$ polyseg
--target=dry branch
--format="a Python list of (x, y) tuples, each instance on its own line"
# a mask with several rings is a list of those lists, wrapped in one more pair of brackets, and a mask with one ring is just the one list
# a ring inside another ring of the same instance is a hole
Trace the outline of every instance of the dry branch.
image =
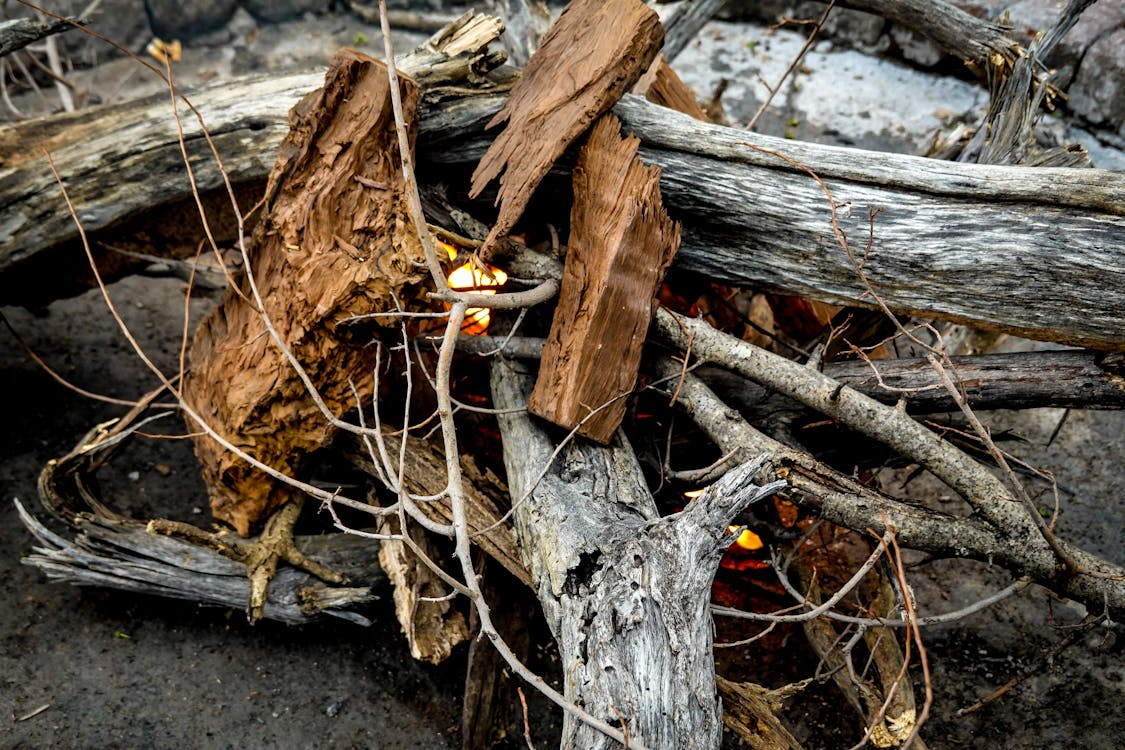
[[(733, 452), (733, 458), (768, 451), (773, 465), (797, 492), (796, 499), (827, 520), (856, 530), (894, 528), (900, 545), (953, 557), (968, 557), (995, 562), (1064, 596), (1075, 598), (1095, 609), (1107, 608), (1115, 616), (1125, 610), (1125, 571), (1121, 566), (1063, 542), (1062, 549), (1081, 569), (1077, 574), (1064, 573), (1059, 559), (1028, 514), (994, 475), (899, 411), (882, 405), (816, 371), (719, 333), (700, 321), (678, 319), (662, 310), (655, 317), (662, 336), (684, 350), (690, 337), (693, 356), (724, 365), (897, 450), (901, 455), (925, 467), (962, 496), (976, 511), (971, 518), (958, 518), (886, 497), (758, 432), (722, 402), (693, 374), (685, 375), (679, 397), (693, 419), (724, 452)], [(658, 367), (658, 375), (675, 374), (676, 366), (666, 362)]]

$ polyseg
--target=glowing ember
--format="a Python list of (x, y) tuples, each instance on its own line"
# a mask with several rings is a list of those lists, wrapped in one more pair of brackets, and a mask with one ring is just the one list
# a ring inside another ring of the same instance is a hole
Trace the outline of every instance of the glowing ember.
[[(740, 547), (747, 550), (757, 550), (763, 548), (763, 543), (760, 537), (756, 534), (748, 529), (744, 529), (736, 540), (735, 544)], [(728, 532), (733, 534), (738, 531), (738, 526), (728, 526)]]
[[(494, 295), (496, 290), (480, 289), (484, 287), (502, 285), (507, 279), (506, 272), (488, 265), (490, 276), (471, 261), (453, 270), (448, 277), (449, 286), (455, 290), (472, 290), (479, 294)], [(489, 310), (485, 308), (468, 308), (461, 332), (472, 335), (480, 335), (486, 332), (490, 319)], [(455, 260), (458, 254), (454, 247), (443, 242), (439, 242), (446, 252), (450, 260)]]
[[(746, 550), (752, 551), (760, 549), (764, 546), (763, 542), (759, 536), (748, 529), (744, 529), (739, 535), (734, 544)], [(700, 489), (683, 493), (686, 498), (693, 499), (698, 497), (703, 494), (704, 490)], [(728, 526), (728, 533), (732, 534), (737, 533), (740, 527), (736, 526)]]

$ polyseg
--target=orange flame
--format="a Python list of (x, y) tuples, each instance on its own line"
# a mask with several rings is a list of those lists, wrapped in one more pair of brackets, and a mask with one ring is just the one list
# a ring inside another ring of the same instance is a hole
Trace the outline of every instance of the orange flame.
[[(507, 280), (507, 275), (503, 270), (488, 266), (489, 275), (474, 263), (470, 262), (455, 269), (448, 275), (448, 283), (453, 290), (474, 290), (477, 294), (494, 295), (497, 291), (479, 288), (482, 287), (502, 285)], [(490, 317), (488, 308), (468, 308), (462, 332), (471, 335), (480, 335), (486, 332), (489, 324)], [(451, 261), (457, 258), (458, 252), (453, 246), (439, 241)]]
[[(764, 546), (762, 539), (756, 534), (748, 529), (743, 529), (736, 540), (734, 544), (746, 550), (752, 551), (760, 549)], [(686, 498), (693, 499), (698, 497), (703, 494), (704, 490), (700, 489), (683, 493)], [(728, 526), (727, 531), (731, 534), (738, 532), (740, 526)]]

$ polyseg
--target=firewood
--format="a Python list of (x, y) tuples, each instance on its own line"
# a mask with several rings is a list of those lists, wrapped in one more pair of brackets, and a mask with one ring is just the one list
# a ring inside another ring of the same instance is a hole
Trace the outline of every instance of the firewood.
[(501, 211), (479, 254), (488, 259), (500, 238), (506, 236), (523, 212), (536, 187), (567, 147), (589, 128), (596, 118), (614, 105), (652, 63), (664, 39), (657, 15), (639, 0), (573, 0), (547, 32), (501, 111), (488, 123), (489, 129), (507, 121), (507, 126), (490, 147), (473, 174), (471, 196), (478, 196), (493, 179), (499, 177), (501, 185), (497, 199)]
[(623, 419), (627, 404), (623, 397), (633, 390), (656, 293), (679, 244), (679, 226), (669, 219), (660, 201), (660, 170), (644, 166), (636, 156), (639, 140), (633, 137), (621, 138), (618, 118), (607, 114), (594, 126), (574, 168), (575, 200), (571, 216), (571, 236), (559, 300), (528, 409), (538, 415), (606, 445)]

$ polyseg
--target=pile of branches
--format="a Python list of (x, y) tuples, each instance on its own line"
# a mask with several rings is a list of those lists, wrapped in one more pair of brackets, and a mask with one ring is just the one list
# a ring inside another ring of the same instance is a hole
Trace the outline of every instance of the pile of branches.
[[(0, 143), (27, 155), (4, 166), (8, 205), (19, 207), (18, 250), (5, 246), (0, 284), (16, 288), (48, 260), (81, 255), (130, 341), (163, 385), (43, 470), (40, 498), (65, 532), (20, 509), (41, 545), (27, 560), (56, 578), (203, 600), (294, 623), (324, 613), (361, 621), (371, 598), (373, 553), (394, 585), (396, 611), (416, 657), (438, 662), (475, 633), (465, 740), (481, 746), (506, 719), (488, 715), (505, 668), (564, 708), (563, 747), (718, 747), (724, 722), (755, 747), (800, 747), (776, 715), (787, 693), (715, 677), (711, 616), (741, 618), (765, 629), (799, 623), (878, 746), (916, 746), (932, 700), (922, 627), (962, 617), (1034, 583), (1086, 605), (1097, 623), (1125, 613), (1125, 569), (1060, 539), (1026, 483), (974, 410), (1047, 406), (1121, 408), (1123, 284), (1109, 285), (1125, 235), (1125, 178), (1074, 166), (1077, 150), (1036, 148), (1033, 113), (1054, 93), (1039, 61), (1087, 4), (1074, 1), (1033, 50), (999, 44), (991, 26), (970, 55), (963, 37), (922, 27), (989, 76), (993, 105), (978, 127), (945, 150), (961, 164), (787, 142), (711, 123), (666, 62), (722, 3), (685, 3), (663, 19), (638, 0), (574, 0), (548, 30), (532, 12), (509, 49), (537, 50), (516, 69), (489, 47), (505, 29), (496, 18), (468, 13), (392, 66), (345, 49), (315, 90), (308, 76), (238, 82), (184, 96), (164, 61), (177, 135), (141, 138), (157, 101), (97, 111), (56, 127), (46, 159), (27, 148), (43, 130), (34, 122), (0, 131)], [(89, 476), (153, 418), (153, 404), (169, 396), (193, 437), (215, 516), (234, 530), (211, 532), (173, 521), (123, 519), (90, 490)], [(191, 285), (208, 273), (228, 288), (171, 375), (154, 366), (118, 316), (106, 281), (151, 261), (158, 240), (162, 263), (186, 262)], [(964, 610), (936, 615), (914, 598), (903, 561), (907, 548), (938, 558), (984, 559), (1012, 571), (1011, 585)], [(770, 563), (791, 606), (764, 613), (711, 604), (712, 583), (725, 551), (747, 525), (769, 538)], [(943, 482), (969, 505), (963, 516), (883, 493), (854, 464), (877, 443)], [(527, 667), (513, 636), (521, 617), (504, 586), (533, 591), (562, 655), (561, 693)], [(1019, 355), (953, 356), (942, 320), (1085, 347)], [(347, 456), (371, 483), (363, 497), (302, 479), (325, 451)], [(871, 442), (812, 452), (797, 427), (825, 419)], [(166, 156), (189, 170), (190, 186), (137, 191), (119, 173), (164, 174), (153, 165)], [(291, 533), (309, 496), (344, 534), (314, 544)], [(959, 412), (971, 454), (914, 415)], [(119, 153), (117, 184), (72, 182), (108, 154)], [(650, 487), (708, 485), (681, 510)], [(693, 424), (653, 450), (652, 430), (676, 413)], [(845, 534), (856, 568), (844, 574), (824, 556)], [(201, 221), (168, 229), (163, 218), (190, 200)], [(764, 528), (795, 508), (796, 518), (772, 536)], [(707, 445), (671, 452), (681, 433)], [(468, 268), (470, 283), (451, 282), (456, 267)], [(385, 59), (395, 59), (384, 20)], [(964, 20), (942, 4), (939, 19)]]

